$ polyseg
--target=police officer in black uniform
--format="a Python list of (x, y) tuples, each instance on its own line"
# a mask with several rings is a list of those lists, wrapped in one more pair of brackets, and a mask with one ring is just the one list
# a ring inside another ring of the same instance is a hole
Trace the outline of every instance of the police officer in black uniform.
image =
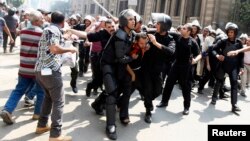
[(218, 71), (217, 69), (216, 80), (216, 82), (213, 93), (212, 100), (211, 104), (216, 104), (217, 96), (222, 84), (223, 84), (225, 74), (226, 72), (229, 76), (231, 88), (231, 96), (232, 112), (236, 112), (241, 110), (240, 109), (237, 105), (237, 94), (238, 88), (237, 90), (238, 85), (237, 80), (239, 72), (244, 70), (243, 69), (244, 65), (243, 61), (244, 55), (243, 53), (238, 54), (237, 56), (229, 57), (227, 55), (228, 52), (243, 48), (241, 41), (238, 39), (236, 37), (238, 33), (238, 26), (235, 24), (230, 22), (226, 24), (225, 28), (228, 38), (220, 41), (214, 46), (213, 50), (213, 54), (221, 63), (221, 68), (220, 66)]
[[(86, 40), (85, 42), (81, 42), (79, 45), (79, 77), (83, 77), (83, 73), (86, 73), (88, 69), (88, 66), (90, 61), (89, 61), (90, 59), (89, 58), (90, 46), (86, 45), (85, 47)], [(85, 31), (88, 26), (90, 26), (91, 23), (93, 19), (93, 17), (89, 15), (85, 16), (84, 20), (84, 24), (78, 23), (80, 24), (75, 26), (77, 27), (74, 28), (73, 26), (73, 30), (74, 29), (82, 31)]]
[(121, 12), (119, 16), (119, 28), (116, 33), (112, 36), (104, 49), (101, 59), (101, 68), (103, 72), (103, 82), (107, 93), (106, 104), (106, 116), (107, 118), (106, 133), (108, 137), (113, 140), (117, 139), (115, 119), (116, 119), (116, 104), (118, 96), (118, 87), (122, 88), (122, 95), (119, 100), (122, 101), (120, 109), (120, 119), (127, 118), (128, 111), (128, 107), (129, 99), (131, 91), (130, 92), (131, 86), (131, 78), (126, 69), (128, 63), (134, 59), (128, 55), (129, 54), (131, 47), (133, 36), (132, 38), (131, 30), (133, 30), (135, 26), (135, 14), (134, 10), (130, 9), (126, 9)]
[(172, 21), (170, 17), (167, 15), (163, 13), (153, 13), (151, 14), (153, 21), (157, 22), (156, 23), (156, 31), (155, 35), (151, 34), (148, 34), (149, 39), (151, 43), (150, 44), (150, 48), (145, 54), (143, 58), (142, 67), (141, 69), (143, 77), (142, 83), (144, 90), (143, 92), (144, 96), (144, 105), (146, 109), (145, 118), (144, 117), (145, 122), (150, 123), (151, 123), (151, 112), (153, 109), (153, 105), (152, 101), (162, 93), (162, 83), (163, 85), (162, 75), (163, 67), (166, 63), (165, 61), (173, 56), (175, 49), (175, 44), (174, 40), (168, 33), (172, 25)]
[(164, 107), (168, 106), (168, 103), (174, 86), (177, 80), (179, 80), (178, 81), (182, 88), (182, 92), (184, 99), (184, 108), (183, 115), (188, 115), (189, 113), (189, 109), (191, 101), (191, 94), (192, 74), (192, 65), (196, 63), (201, 57), (199, 49), (199, 47), (196, 42), (190, 35), (190, 34), (192, 30), (192, 26), (190, 24), (186, 24), (182, 27), (181, 31), (181, 35), (176, 34), (172, 34), (176, 42), (176, 48), (175, 55), (176, 59), (170, 71), (164, 87), (162, 99), (160, 103), (157, 107)]
[[(92, 71), (93, 75), (92, 77), (92, 81), (87, 84), (86, 92), (86, 96), (90, 97), (91, 91), (93, 89), (97, 90), (99, 86), (101, 89), (102, 87), (103, 82), (102, 79), (102, 73), (100, 67), (100, 60), (102, 51), (98, 52), (92, 52), (91, 50), (91, 57), (90, 55)], [(97, 32), (89, 33), (87, 34), (87, 38), (89, 42), (96, 42), (100, 41), (101, 43), (102, 48), (104, 48), (107, 42), (115, 30), (114, 27), (114, 22), (110, 19), (106, 21), (105, 22), (105, 29), (103, 29)]]

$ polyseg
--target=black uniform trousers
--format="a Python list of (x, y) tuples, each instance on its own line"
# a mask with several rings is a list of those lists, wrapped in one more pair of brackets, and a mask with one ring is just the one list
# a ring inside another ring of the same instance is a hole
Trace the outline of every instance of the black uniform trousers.
[(212, 82), (215, 78), (215, 76), (218, 64), (218, 61), (210, 59), (209, 62), (210, 60), (210, 66), (211, 70), (209, 71), (206, 66), (207, 66), (206, 62), (205, 61), (203, 73), (201, 79), (199, 81), (199, 86), (198, 90), (203, 90), (204, 88), (204, 87), (209, 80), (211, 80), (211, 83), (215, 83), (213, 82)]
[(214, 89), (213, 96), (211, 97), (215, 100), (218, 99), (218, 94), (220, 89), (224, 84), (225, 79), (224, 77), (226, 72), (229, 76), (231, 88), (231, 104), (233, 105), (237, 104), (237, 92), (238, 82), (237, 82), (239, 70), (237, 67), (233, 68), (231, 71), (227, 71), (227, 72), (222, 68), (224, 67), (219, 67), (216, 74), (216, 83)]
[[(78, 68), (78, 64), (77, 61), (75, 65), (73, 68), (69, 68), (71, 69), (71, 79), (70, 84), (72, 88), (76, 88), (77, 87), (77, 83), (78, 71), (79, 73)], [(79, 44), (78, 43), (74, 43), (73, 41), (73, 46), (77, 48), (79, 48)], [(77, 60), (79, 55), (77, 53), (76, 56), (76, 60)]]
[(143, 91), (144, 99), (144, 105), (146, 109), (147, 112), (149, 112), (153, 110), (153, 105), (152, 101), (162, 93), (162, 82), (163, 82), (161, 73), (159, 72), (155, 73), (148, 71), (144, 69), (142, 71), (143, 75), (142, 80)]
[(76, 65), (72, 68), (70, 68), (71, 70), (71, 79), (70, 83), (71, 87), (76, 88), (77, 83), (78, 71), (78, 64), (76, 61)]
[(185, 109), (189, 109), (191, 101), (191, 94), (192, 76), (192, 66), (191, 64), (185, 65), (180, 65), (174, 64), (170, 71), (164, 87), (162, 98), (162, 102), (168, 104), (173, 88), (176, 83), (177, 79), (182, 88), (182, 92), (184, 99), (184, 107)]
[(87, 71), (90, 60), (89, 57), (90, 49), (89, 45), (88, 47), (84, 47), (82, 42), (81, 44), (80, 42), (79, 47), (79, 72), (83, 72), (86, 73)]
[[(8, 38), (8, 34), (4, 32), (3, 33), (3, 47), (5, 51), (7, 48)], [(16, 34), (15, 32), (10, 32), (12, 37), (14, 41), (14, 43), (10, 44), (10, 50), (11, 52), (14, 46), (15, 46)]]
[(141, 97), (143, 98), (144, 97), (142, 83), (142, 75), (143, 77), (141, 69), (136, 69), (138, 70), (133, 70), (135, 74), (135, 80), (136, 81), (132, 82), (131, 93), (132, 95), (133, 93), (136, 89), (138, 90)]
[(103, 80), (103, 81), (107, 95), (106, 100), (106, 112), (107, 122), (107, 126), (114, 125), (115, 125), (116, 109), (116, 105), (117, 103), (119, 108), (120, 106), (120, 119), (122, 120), (128, 117), (129, 115), (128, 113), (129, 101), (131, 93), (131, 78), (127, 71), (126, 70), (126, 64), (121, 64), (125, 66), (124, 67), (120, 66), (114, 66), (106, 64), (102, 64)]
[(100, 61), (101, 53), (93, 52), (91, 52), (91, 56), (90, 57), (91, 63), (92, 77), (92, 81), (88, 83), (90, 84), (87, 84), (91, 86), (91, 88), (96, 89), (98, 89), (98, 87), (102, 88), (103, 80), (103, 76), (100, 66)]

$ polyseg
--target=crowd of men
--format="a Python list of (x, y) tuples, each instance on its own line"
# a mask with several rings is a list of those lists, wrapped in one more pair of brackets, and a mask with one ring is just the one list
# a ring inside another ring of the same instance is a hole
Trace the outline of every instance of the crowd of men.
[[(18, 74), (18, 82), (0, 114), (4, 122), (9, 125), (14, 123), (12, 115), (21, 97), (25, 94), (25, 104), (29, 106), (35, 104), (33, 119), (38, 121), (35, 133), (40, 134), (50, 131), (49, 141), (71, 141), (72, 137), (62, 135), (62, 120), (65, 97), (64, 96), (63, 79), (61, 70), (64, 54), (71, 54), (71, 58), (78, 58), (71, 70), (71, 80), (70, 84), (74, 93), (78, 93), (77, 82), (77, 77), (84, 77), (84, 73), (88, 72), (89, 63), (91, 63), (92, 79), (87, 85), (85, 94), (88, 98), (93, 94), (98, 94), (98, 88), (102, 91), (91, 105), (97, 115), (103, 115), (106, 110), (106, 132), (108, 139), (117, 140), (116, 125), (116, 114), (118, 109), (120, 122), (125, 125), (130, 124), (129, 113), (129, 103), (130, 97), (137, 88), (145, 107), (145, 114), (144, 119), (146, 123), (152, 123), (153, 100), (162, 94), (162, 101), (156, 106), (159, 108), (168, 106), (174, 85), (179, 84), (184, 98), (183, 107), (183, 115), (188, 115), (191, 104), (191, 89), (198, 83), (198, 93), (203, 94), (204, 87), (209, 80), (209, 87), (214, 88), (210, 104), (216, 104), (217, 100), (230, 97), (224, 93), (227, 89), (224, 85), (227, 73), (230, 80), (232, 112), (237, 112), (241, 110), (237, 104), (238, 92), (246, 98), (246, 86), (250, 84), (250, 54), (246, 51), (250, 50), (250, 38), (246, 35), (241, 36), (241, 41), (237, 37), (239, 30), (236, 24), (228, 22), (225, 27), (225, 33), (220, 30), (215, 30), (210, 26), (202, 28), (197, 20), (180, 26), (176, 29), (172, 28), (172, 18), (163, 13), (151, 13), (152, 20), (148, 26), (143, 25), (143, 20), (133, 9), (124, 9), (117, 18), (100, 16), (94, 17), (88, 15), (83, 18), (80, 14), (75, 14), (66, 19), (62, 12), (51, 12), (40, 10), (23, 11), (20, 23), (15, 16), (16, 10), (10, 7), (7, 15), (0, 19), (0, 39), (5, 54), (7, 50), (7, 37), (11, 39), (9, 52), (12, 52), (16, 36), (20, 36), (21, 41), (20, 52), (20, 66)], [(72, 45), (66, 46), (65, 41), (72, 41)], [(240, 75), (241, 85), (237, 84)], [(52, 123), (48, 125), (49, 116)], [(36, 102), (32, 101), (36, 96)]]

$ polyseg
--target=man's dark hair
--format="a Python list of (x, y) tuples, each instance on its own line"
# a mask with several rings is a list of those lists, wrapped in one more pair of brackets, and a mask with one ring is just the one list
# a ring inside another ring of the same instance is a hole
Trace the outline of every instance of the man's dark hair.
[(192, 25), (190, 24), (185, 24), (188, 31), (192, 32)]
[(143, 32), (139, 33), (137, 33), (135, 37), (136, 42), (137, 41), (141, 38), (143, 39), (147, 39), (147, 34)]
[(52, 13), (51, 16), (51, 22), (55, 24), (59, 24), (63, 22), (64, 22), (65, 18), (65, 16), (63, 15), (64, 14), (58, 11), (56, 11)]
[(109, 19), (105, 21), (105, 27), (106, 25), (107, 24), (112, 24), (113, 20)]

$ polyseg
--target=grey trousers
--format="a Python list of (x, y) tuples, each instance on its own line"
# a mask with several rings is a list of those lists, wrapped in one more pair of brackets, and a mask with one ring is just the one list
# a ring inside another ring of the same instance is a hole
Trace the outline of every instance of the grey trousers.
[(41, 110), (40, 116), (37, 127), (46, 127), (46, 126), (48, 122), (49, 115), (51, 114), (51, 119), (52, 123), (51, 124), (50, 137), (57, 137), (61, 135), (62, 119), (63, 110), (65, 98), (64, 96), (63, 83), (62, 79), (61, 72), (58, 72), (52, 71), (52, 75), (44, 76), (41, 75), (41, 72), (36, 72), (36, 78), (38, 82), (43, 88), (45, 92), (45, 95)]

